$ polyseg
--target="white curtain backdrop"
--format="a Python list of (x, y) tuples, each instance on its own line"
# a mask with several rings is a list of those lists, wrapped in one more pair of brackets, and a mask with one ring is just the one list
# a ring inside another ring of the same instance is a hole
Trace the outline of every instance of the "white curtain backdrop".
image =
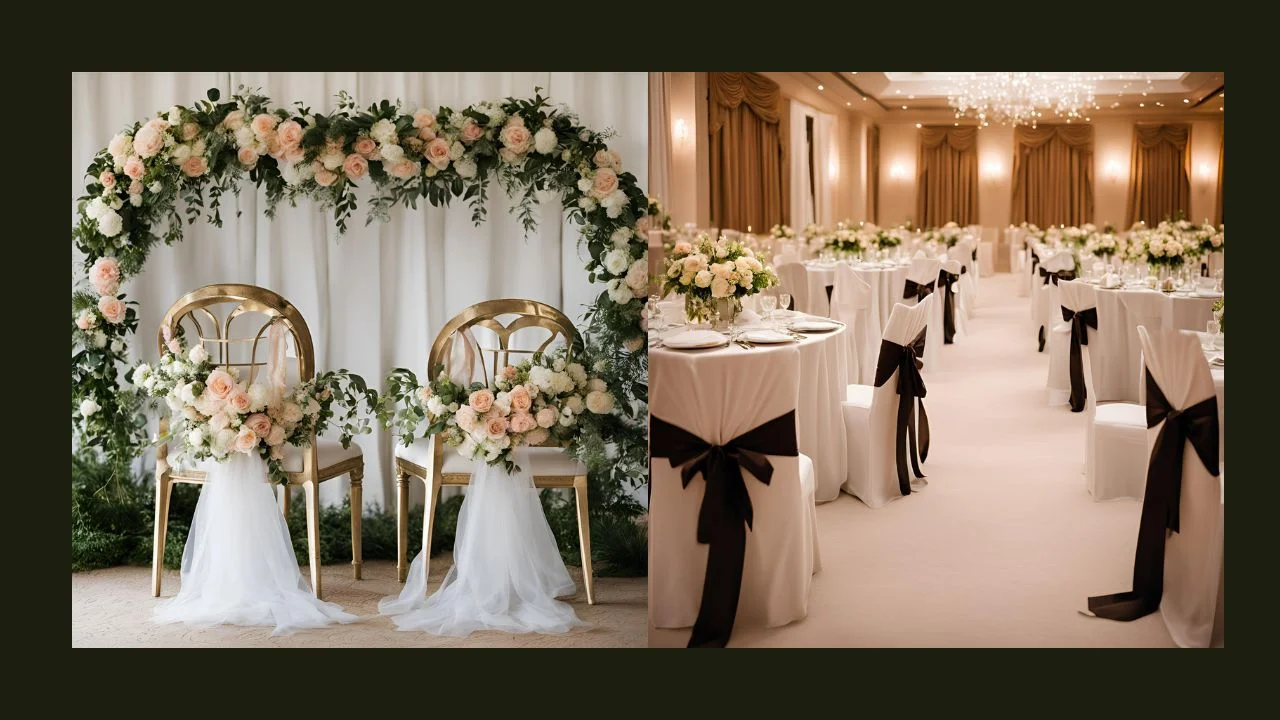
[[(390, 223), (364, 226), (364, 202), (341, 239), (333, 227), (331, 214), (305, 203), (294, 209), (282, 204), (273, 221), (264, 217), (265, 198), (247, 185), (239, 197), (224, 196), (222, 229), (200, 222), (185, 227), (183, 243), (154, 250), (143, 272), (125, 284), (123, 291), (143, 304), (132, 359), (156, 360), (156, 328), (167, 307), (188, 291), (213, 282), (246, 282), (274, 289), (300, 308), (313, 333), (318, 369), (346, 368), (378, 386), (390, 367), (408, 367), (423, 377), (429, 346), (444, 323), (467, 305), (491, 298), (524, 297), (551, 303), (576, 320), (599, 290), (587, 282), (577, 229), (564, 222), (558, 200), (543, 201), (538, 230), (526, 239), (502, 192), (490, 193), (488, 222), (474, 228), (465, 202), (446, 210), (421, 203), (418, 210), (395, 208)], [(533, 95), (536, 86), (558, 103), (566, 103), (591, 127), (618, 131), (609, 142), (644, 187), (647, 180), (648, 81), (645, 73), (262, 73), (73, 73), (72, 201), (83, 193), (83, 172), (95, 153), (125, 126), (176, 104), (189, 105), (215, 86), (225, 99), (241, 85), (259, 88), (281, 106), (300, 101), (314, 109), (332, 110), (338, 90), (348, 90), (361, 105), (400, 98), (408, 110), (445, 105), (456, 108), (479, 101)], [(395, 491), (392, 434), (378, 431), (359, 440), (365, 454), (365, 504), (393, 508)], [(325, 482), (321, 498), (328, 503), (341, 502), (347, 491), (346, 479)], [(79, 276), (79, 257), (73, 257), (73, 283)]]
[(671, 136), (669, 88), (667, 82), (667, 73), (659, 72), (648, 73), (649, 81), (649, 144), (648, 153), (650, 162), (649, 173), (649, 182), (645, 187), (647, 193), (660, 199), (664, 207), (670, 207), (669, 186), (672, 140)]
[(792, 98), (790, 105), (790, 149), (791, 225), (799, 233), (805, 225), (815, 222), (816, 217), (809, 173), (809, 157), (807, 143), (806, 118), (817, 114), (814, 109)]
[(814, 195), (816, 202), (814, 213), (818, 223), (828, 227), (834, 226), (836, 220), (832, 195), (833, 186), (829, 166), (835, 152), (832, 141), (835, 127), (835, 119), (833, 115), (818, 112), (815, 117), (814, 126)]

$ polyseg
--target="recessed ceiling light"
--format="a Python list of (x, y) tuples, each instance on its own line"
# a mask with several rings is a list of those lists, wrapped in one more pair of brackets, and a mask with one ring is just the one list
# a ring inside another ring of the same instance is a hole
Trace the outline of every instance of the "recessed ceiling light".
[(901, 108), (903, 110), (907, 110), (908, 108), (908, 106), (906, 105), (902, 105)]
[(846, 104), (846, 106), (851, 106), (851, 101), (847, 101)]
[(956, 127), (960, 126), (959, 125), (959, 124), (960, 123), (956, 122), (952, 124)]
[(1090, 122), (1091, 121), (1091, 117), (1087, 117), (1085, 118), (1086, 122)]
[(817, 88), (819, 91), (823, 91), (824, 90), (824, 86), (821, 84), (820, 83), (817, 87)]
[(855, 72), (850, 72), (851, 75), (856, 75), (859, 73)]
[(863, 96), (862, 99), (863, 101), (867, 101), (868, 99), (867, 97)]
[(1190, 99), (1184, 98), (1183, 101), (1184, 104), (1188, 104), (1190, 103)]
[(1141, 108), (1145, 108), (1145, 103), (1139, 103), (1139, 107)]
[(915, 126), (918, 129), (922, 128), (922, 123), (916, 123)]
[(914, 95), (910, 95), (909, 94), (908, 99), (914, 100), (915, 98), (915, 96)]

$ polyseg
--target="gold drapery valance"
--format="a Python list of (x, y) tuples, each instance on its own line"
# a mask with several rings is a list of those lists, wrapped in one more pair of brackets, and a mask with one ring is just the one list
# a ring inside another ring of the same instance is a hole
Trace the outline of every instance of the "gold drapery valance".
[(781, 122), (785, 102), (776, 83), (756, 73), (728, 73), (708, 72), (709, 104), (711, 218), (713, 225), (726, 229), (765, 231), (774, 224), (787, 223), (789, 214), (789, 173), (786, 124)]
[(1191, 126), (1187, 124), (1136, 124), (1134, 130), (1134, 140), (1132, 153), (1127, 224), (1131, 225), (1140, 220), (1152, 225), (1164, 219), (1190, 214), (1190, 144)]
[(711, 72), (709, 76), (710, 106), (710, 132), (713, 136), (721, 129), (727, 118), (726, 111), (735, 109), (744, 104), (764, 122), (770, 124), (778, 124), (780, 120), (781, 93), (780, 88), (776, 83), (759, 74), (747, 72)]
[(1061, 124), (1033, 127), (1017, 126), (1014, 132), (1013, 184), (1010, 223), (1030, 222), (1043, 227), (1051, 225), (1080, 225), (1094, 221), (1093, 151), (1094, 128), (1090, 125)]

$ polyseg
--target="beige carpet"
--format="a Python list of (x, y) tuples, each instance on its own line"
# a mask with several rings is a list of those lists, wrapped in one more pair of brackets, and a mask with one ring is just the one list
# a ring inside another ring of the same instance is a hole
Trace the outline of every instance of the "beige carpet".
[[(362, 581), (353, 581), (349, 564), (323, 567), (324, 598), (363, 618), (357, 623), (299, 632), (286, 637), (271, 637), (271, 628), (223, 626), (198, 630), (180, 625), (156, 625), (149, 620), (156, 601), (150, 594), (150, 568), (122, 567), (72, 574), (72, 647), (598, 647), (642, 647), (645, 643), (647, 590), (645, 578), (596, 578), (596, 606), (587, 605), (579, 567), (568, 568), (579, 587), (578, 594), (567, 600), (591, 627), (561, 635), (513, 635), (497, 632), (476, 633), (466, 639), (437, 637), (421, 632), (399, 632), (389, 618), (377, 616), (377, 601), (400, 590), (393, 561), (365, 562)], [(437, 589), (451, 563), (451, 557), (445, 553), (433, 559), (429, 589)], [(162, 597), (173, 597), (180, 585), (177, 571), (166, 573)]]
[[(1118, 646), (1173, 646), (1158, 613), (1127, 624), (1081, 616), (1087, 596), (1129, 590), (1140, 510), (1137, 501), (1094, 503), (1086, 491), (1083, 473), (1085, 415), (1046, 405), (1047, 354), (1037, 354), (1027, 299), (1015, 297), (1013, 275), (1002, 274), (982, 279), (980, 303), (968, 325), (969, 333), (943, 349), (944, 368), (926, 376), (932, 445), (924, 470), (930, 484), (925, 490), (873, 511), (849, 495), (818, 507), (822, 572), (815, 576), (807, 619), (783, 628), (736, 627), (731, 646), (841, 646), (886, 647), (955, 646), (1107, 647)], [(677, 646), (687, 643), (688, 631), (650, 630), (651, 646)]]

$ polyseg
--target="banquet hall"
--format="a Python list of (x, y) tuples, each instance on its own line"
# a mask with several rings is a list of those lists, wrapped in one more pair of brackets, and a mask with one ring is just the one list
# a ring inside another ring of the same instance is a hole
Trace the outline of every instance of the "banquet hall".
[(649, 74), (649, 331), (651, 456), (648, 642), (653, 647), (1223, 647), (1224, 642), (1225, 376), (1224, 72), (657, 72)]

